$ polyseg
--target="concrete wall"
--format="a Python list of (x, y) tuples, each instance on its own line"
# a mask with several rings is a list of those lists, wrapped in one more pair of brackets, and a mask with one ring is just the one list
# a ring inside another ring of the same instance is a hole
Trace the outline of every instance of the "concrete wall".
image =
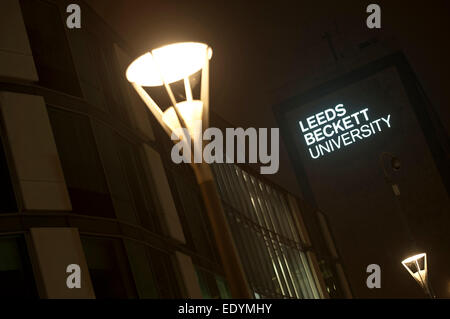
[(0, 92), (0, 110), (3, 120), (16, 174), (18, 179), (23, 206), (26, 210), (72, 210), (71, 205), (60, 162), (48, 116), (44, 99), (39, 96), (6, 92)]
[(5, 77), (33, 81), (37, 81), (38, 77), (34, 63), (29, 43), (27, 34), (23, 20), (20, 5), (18, 0), (2, 0), (0, 3), (0, 29), (3, 30), (0, 34), (0, 76)]
[[(42, 286), (40, 290), (41, 298), (58, 299), (94, 299), (95, 296), (90, 277), (78, 230), (75, 228), (31, 228), (30, 233), (31, 233), (33, 252), (39, 273), (39, 278)], [(81, 270), (81, 288), (69, 288), (66, 282), (71, 273), (67, 273), (67, 267), (72, 264), (77, 264)]]

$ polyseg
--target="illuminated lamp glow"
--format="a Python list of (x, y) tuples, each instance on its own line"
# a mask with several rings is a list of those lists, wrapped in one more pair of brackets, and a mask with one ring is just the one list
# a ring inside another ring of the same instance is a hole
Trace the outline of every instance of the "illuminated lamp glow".
[[(189, 133), (192, 136), (201, 129), (201, 125), (203, 106), (203, 102), (198, 100), (194, 100), (192, 101), (186, 101), (177, 103), (177, 109), (184, 121), (188, 127)], [(164, 122), (172, 131), (172, 132), (176, 132), (176, 130), (181, 128), (180, 122), (173, 107), (169, 107), (163, 114), (162, 118)]]
[[(401, 262), (403, 265), (411, 275), (422, 287), (426, 287), (427, 283), (427, 264), (426, 253), (422, 253), (409, 257)], [(423, 267), (420, 267), (419, 262), (422, 258), (423, 260)]]
[(164, 84), (163, 81), (169, 84), (186, 78), (203, 68), (206, 58), (211, 59), (212, 55), (212, 49), (205, 44), (194, 42), (183, 42), (168, 45), (158, 48), (146, 53), (134, 61), (128, 68), (126, 74), (128, 81), (135, 83), (141, 86), (160, 86)]

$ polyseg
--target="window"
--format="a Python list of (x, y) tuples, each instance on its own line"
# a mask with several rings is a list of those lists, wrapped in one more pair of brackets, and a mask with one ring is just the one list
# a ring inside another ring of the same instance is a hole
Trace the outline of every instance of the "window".
[[(183, 168), (179, 167), (171, 170), (171, 184), (175, 186), (176, 194), (181, 205), (178, 209), (184, 230), (189, 243), (193, 246), (196, 251), (212, 260), (217, 260), (212, 246), (213, 240), (207, 230), (209, 224), (200, 194), (194, 177), (190, 178), (187, 172), (183, 172)], [(191, 169), (188, 167), (183, 167), (186, 169)]]
[(200, 268), (195, 267), (195, 269), (198, 280), (203, 298), (206, 299), (212, 299), (209, 287), (207, 282), (206, 277), (202, 270), (198, 269)]
[(139, 147), (116, 134), (116, 140), (117, 146), (131, 192), (139, 218), (141, 225), (146, 228), (154, 232), (161, 233), (162, 231), (158, 216), (157, 217), (156, 195), (152, 190), (147, 177), (146, 172), (141, 160)]
[(202, 269), (198, 267), (195, 267), (196, 272), (198, 280), (201, 290), (203, 298), (208, 299), (230, 299), (231, 295), (226, 281), (223, 277), (214, 274), (208, 271)]
[(222, 299), (230, 299), (232, 298), (231, 295), (228, 285), (225, 279), (222, 277), (218, 275), (215, 275), (215, 278), (217, 286), (219, 291), (220, 297)]
[(107, 125), (98, 121), (94, 121), (94, 129), (99, 151), (105, 170), (106, 178), (110, 187), (112, 200), (113, 200), (115, 211), (118, 219), (134, 224), (139, 224), (151, 231), (158, 233), (162, 233), (160, 221), (158, 217), (158, 200), (154, 188), (157, 186), (149, 180), (142, 162), (140, 146), (132, 143), (117, 133)]
[(140, 299), (149, 298), (158, 298), (158, 293), (156, 279), (156, 274), (153, 274), (151, 267), (150, 261), (148, 257), (146, 252), (147, 248), (143, 245), (130, 240), (124, 240), (125, 247), (127, 251), (131, 269), (139, 296)]
[(12, 185), (11, 178), (5, 154), (3, 144), (0, 138), (0, 213), (17, 212), (17, 206), (16, 202), (15, 195)]
[(115, 217), (114, 211), (110, 195), (107, 186), (102, 165), (97, 150), (89, 119), (85, 116), (49, 107), (48, 112), (56, 143), (64, 173), (74, 212), (80, 214), (103, 217)]
[(120, 240), (104, 238), (86, 237), (82, 237), (82, 242), (94, 291), (97, 299), (109, 299), (111, 298), (118, 299), (137, 298), (136, 288), (134, 284), (122, 243)]
[(18, 236), (16, 237), (0, 237), (0, 297), (31, 298), (36, 298), (38, 297), (32, 270), (28, 255), (24, 238)]
[(113, 55), (114, 50), (112, 43), (106, 43), (99, 37), (89, 32), (85, 32), (84, 36), (90, 50), (90, 54), (95, 64), (95, 66), (99, 80), (105, 99), (108, 110), (118, 119), (130, 123), (130, 119), (126, 107), (130, 107), (125, 105), (119, 80), (125, 76), (118, 73), (118, 64)]
[(285, 194), (259, 179), (234, 165), (224, 164), (213, 165), (219, 191), (222, 198), (229, 223), (251, 287), (260, 298), (319, 298), (318, 292), (307, 255), (303, 252), (303, 244), (296, 228), (294, 213), (287, 202)]
[(56, 5), (40, 0), (20, 0), (25, 24), (39, 77), (39, 83), (43, 86), (68, 93), (72, 95), (81, 96), (78, 80), (73, 64), (72, 57), (66, 37), (64, 24), (59, 13), (59, 9)]
[(110, 189), (110, 192), (114, 207), (115, 213), (118, 219), (125, 222), (138, 225), (138, 218), (131, 191), (125, 170), (117, 148), (114, 131), (108, 126), (98, 121), (94, 121), (93, 126), (96, 139), (98, 143), (98, 149), (105, 171), (106, 178)]
[(181, 298), (181, 293), (180, 288), (178, 282), (178, 277), (173, 265), (173, 261), (171, 255), (157, 249), (149, 248), (148, 250), (155, 278), (157, 279), (158, 293), (161, 299), (167, 298), (171, 299), (176, 298)]

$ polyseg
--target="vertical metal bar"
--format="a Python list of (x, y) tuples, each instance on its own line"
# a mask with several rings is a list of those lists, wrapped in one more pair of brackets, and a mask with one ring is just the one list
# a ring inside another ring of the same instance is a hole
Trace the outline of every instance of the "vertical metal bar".
[(205, 63), (204, 66), (202, 70), (201, 81), (201, 100), (203, 103), (203, 110), (202, 119), (203, 127), (208, 129), (209, 125), (209, 57), (209, 53), (211, 49), (212, 48), (208, 47), (206, 49), (205, 59)]
[[(269, 231), (267, 231), (267, 236), (269, 244), (268, 247), (272, 247), (273, 252), (272, 256), (274, 265), (278, 268), (276, 270), (278, 279), (282, 288), (283, 294), (291, 297), (293, 296), (292, 289), (289, 284), (287, 279), (285, 270), (282, 262), (280, 258), (281, 253), (280, 248), (277, 244), (278, 244), (277, 238)], [(248, 187), (253, 191), (254, 197), (253, 204), (256, 212), (260, 213), (262, 224), (267, 230), (271, 229), (269, 222), (267, 219), (267, 215), (264, 211), (260, 196), (256, 188), (254, 178), (253, 176), (247, 174), (248, 179), (247, 183)]]
[(190, 84), (189, 77), (185, 77), (184, 79), (184, 83), (186, 96), (187, 101), (192, 101), (193, 99), (192, 92)]
[(216, 243), (226, 276), (229, 282), (232, 295), (235, 298), (252, 298), (246, 277), (226, 217), (217, 189), (210, 166), (206, 163), (192, 164), (196, 177), (210, 222), (212, 228)]
[[(257, 264), (255, 265), (259, 275), (259, 283), (265, 286), (265, 293), (269, 292), (270, 290), (274, 290), (276, 293), (276, 287), (272, 279), (273, 277), (270, 268), (267, 263), (268, 261), (267, 249), (264, 243), (264, 247), (262, 247), (261, 243), (256, 236), (260, 235), (262, 237), (264, 236), (263, 233), (258, 231), (259, 230), (254, 230), (255, 226), (253, 225), (254, 221), (251, 211), (245, 199), (249, 200), (251, 194), (243, 188), (241, 184), (243, 176), (239, 175), (240, 168), (235, 165), (230, 165), (230, 175), (234, 183), (234, 188), (236, 193), (240, 200), (241, 200), (242, 206), (245, 212), (244, 216), (248, 219), (247, 223), (251, 231), (255, 233), (251, 238), (249, 234), (247, 234), (249, 241), (254, 244), (254, 250), (253, 248), (252, 253), (256, 252)], [(266, 260), (262, 255), (263, 252), (266, 252)]]

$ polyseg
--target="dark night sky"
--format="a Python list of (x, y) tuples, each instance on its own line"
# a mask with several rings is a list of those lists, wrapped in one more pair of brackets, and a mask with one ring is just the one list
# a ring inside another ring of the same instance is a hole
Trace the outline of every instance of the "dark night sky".
[[(161, 45), (177, 41), (201, 41), (210, 44), (214, 50), (211, 81), (212, 97), (211, 109), (236, 126), (250, 127), (277, 127), (271, 106), (279, 99), (277, 94), (282, 88), (298, 81), (308, 82), (318, 71), (335, 63), (327, 42), (320, 36), (325, 32), (330, 33), (338, 54), (348, 56), (354, 46), (373, 37), (394, 39), (394, 46), (403, 50), (437, 111), (447, 131), (450, 132), (450, 93), (448, 89), (448, 75), (450, 70), (448, 34), (449, 29), (450, 2), (445, 0), (420, 1), (376, 1), (382, 8), (382, 29), (376, 31), (365, 28), (367, 1), (297, 1), (293, 2), (277, 1), (211, 1), (198, 2), (188, 1), (119, 0), (86, 0), (138, 52)], [(280, 171), (272, 179), (296, 194), (300, 192), (285, 150), (281, 144), (280, 155)]]

